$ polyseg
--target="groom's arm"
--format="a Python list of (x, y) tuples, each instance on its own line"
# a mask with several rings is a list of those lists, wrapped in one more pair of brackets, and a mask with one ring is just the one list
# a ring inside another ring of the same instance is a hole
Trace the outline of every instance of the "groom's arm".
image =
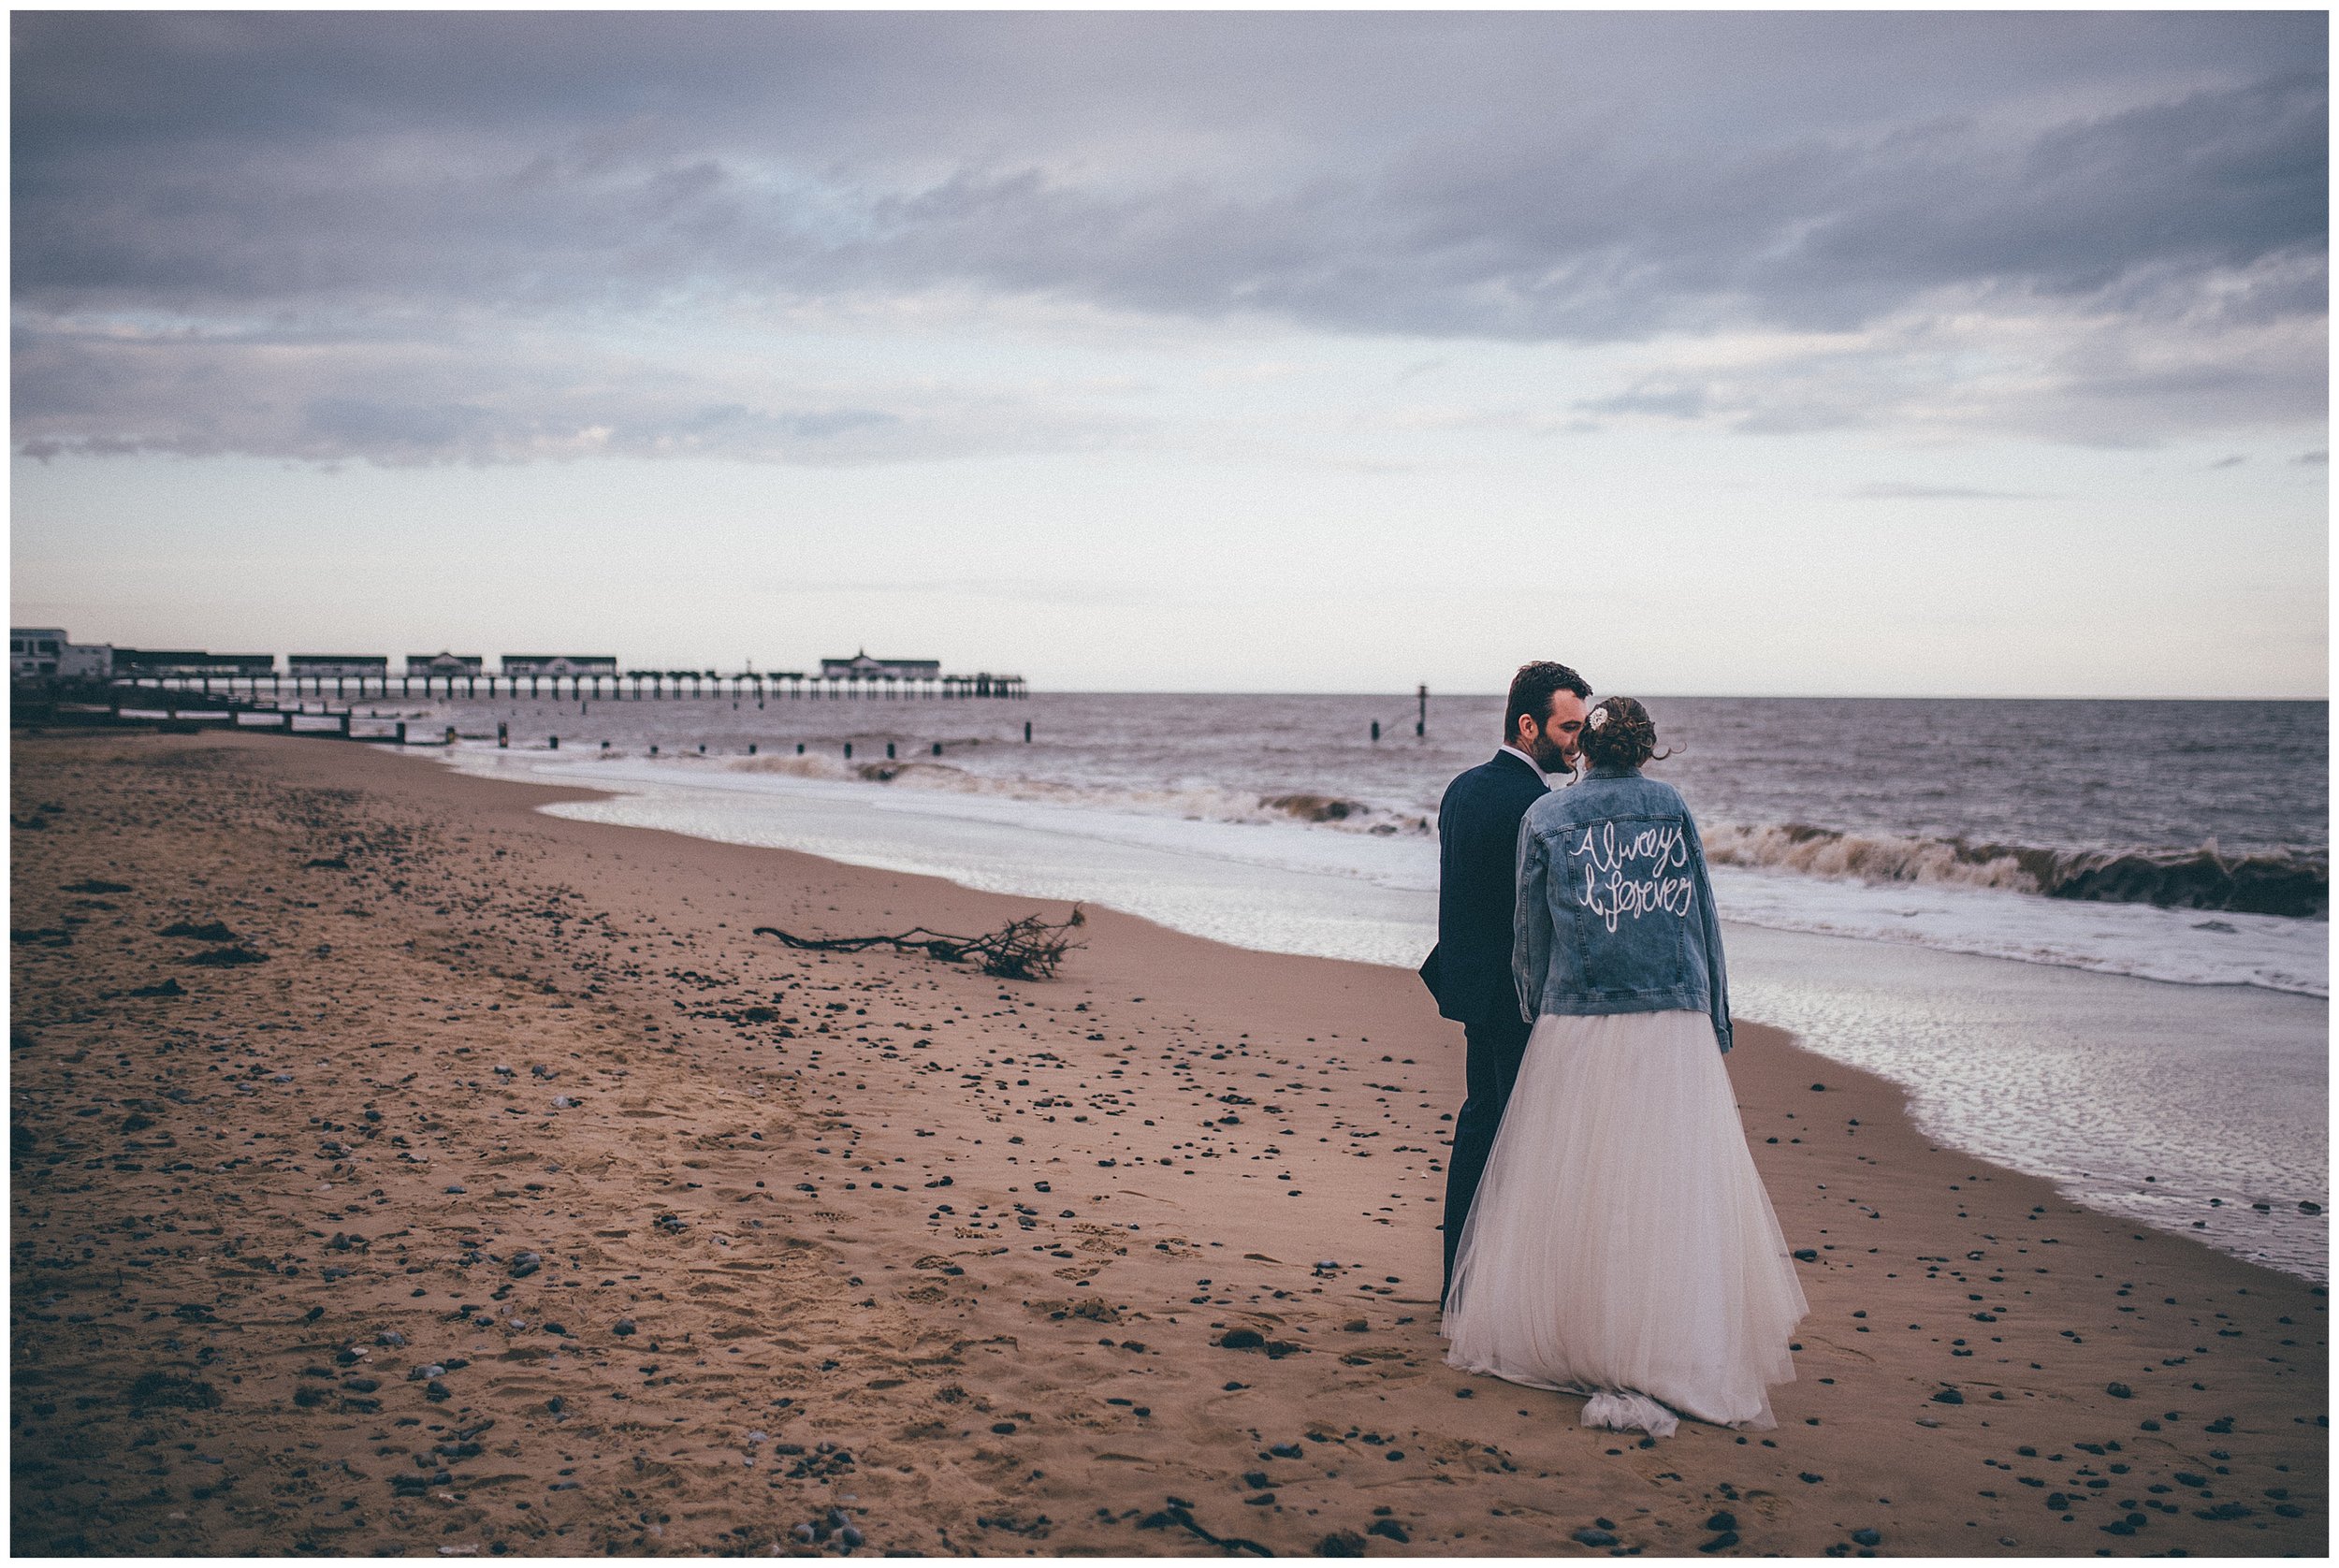
[(1542, 839), (1523, 815), (1517, 834), (1512, 971), (1523, 1022), (1533, 1023), (1537, 1018), (1551, 944), (1551, 921), (1547, 907), (1547, 858)]

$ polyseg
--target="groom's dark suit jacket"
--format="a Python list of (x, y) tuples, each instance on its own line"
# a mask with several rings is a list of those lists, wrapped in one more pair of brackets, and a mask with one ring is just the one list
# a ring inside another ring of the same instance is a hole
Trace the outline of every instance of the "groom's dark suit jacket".
[(1512, 972), (1517, 846), (1520, 821), (1530, 806), (1548, 790), (1529, 763), (1504, 750), (1452, 779), (1439, 807), (1440, 877), (1438, 941), (1420, 971), (1443, 1016), (1470, 1024), (1521, 1021), (1520, 1006)]

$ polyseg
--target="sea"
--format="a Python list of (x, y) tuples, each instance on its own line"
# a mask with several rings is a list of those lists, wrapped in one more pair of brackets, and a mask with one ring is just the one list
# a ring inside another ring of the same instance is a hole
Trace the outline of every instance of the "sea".
[[(1708, 849), (1737, 1016), (1791, 1029), (1809, 1048), (1902, 1084), (1921, 1129), (1937, 1141), (2051, 1180), (2074, 1201), (2318, 1281), (2328, 1276), (2329, 749), (2326, 703), (1780, 699), (1650, 696), (1663, 756), (1646, 770), (1682, 790)], [(406, 719), (411, 740), (456, 732), (445, 760), (469, 773), (597, 787), (611, 798), (547, 806), (554, 814), (798, 850), (1034, 898), (1089, 901), (1248, 948), (1415, 967), (1434, 941), (1437, 801), (1450, 777), (1491, 755), (1503, 727), (1500, 697), (1040, 693), (1018, 700), (754, 698), (361, 702), (357, 729)]]

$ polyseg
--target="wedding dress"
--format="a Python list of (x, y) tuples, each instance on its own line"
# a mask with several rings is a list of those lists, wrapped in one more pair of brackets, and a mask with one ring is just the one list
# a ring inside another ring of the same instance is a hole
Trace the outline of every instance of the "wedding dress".
[(1752, 1163), (1711, 1020), (1704, 1011), (1660, 1011), (1538, 1019), (1462, 1232), (1443, 1325), (1451, 1366), (1532, 1387), (1590, 1394), (1582, 1424), (1671, 1435), (1675, 1410), (1709, 1422), (1759, 1430), (1775, 1427), (1767, 1389), (1794, 1378), (1788, 1342), (1808, 1307), (1773, 1209)]

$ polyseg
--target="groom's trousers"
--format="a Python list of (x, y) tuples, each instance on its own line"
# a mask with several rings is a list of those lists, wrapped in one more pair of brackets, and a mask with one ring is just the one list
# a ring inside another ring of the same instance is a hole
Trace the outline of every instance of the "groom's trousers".
[(1533, 1026), (1529, 1023), (1514, 1016), (1466, 1025), (1466, 1099), (1456, 1118), (1453, 1142), (1447, 1164), (1448, 1178), (1444, 1220), (1444, 1282), (1441, 1303), (1449, 1290), (1461, 1232), (1507, 1104)]

